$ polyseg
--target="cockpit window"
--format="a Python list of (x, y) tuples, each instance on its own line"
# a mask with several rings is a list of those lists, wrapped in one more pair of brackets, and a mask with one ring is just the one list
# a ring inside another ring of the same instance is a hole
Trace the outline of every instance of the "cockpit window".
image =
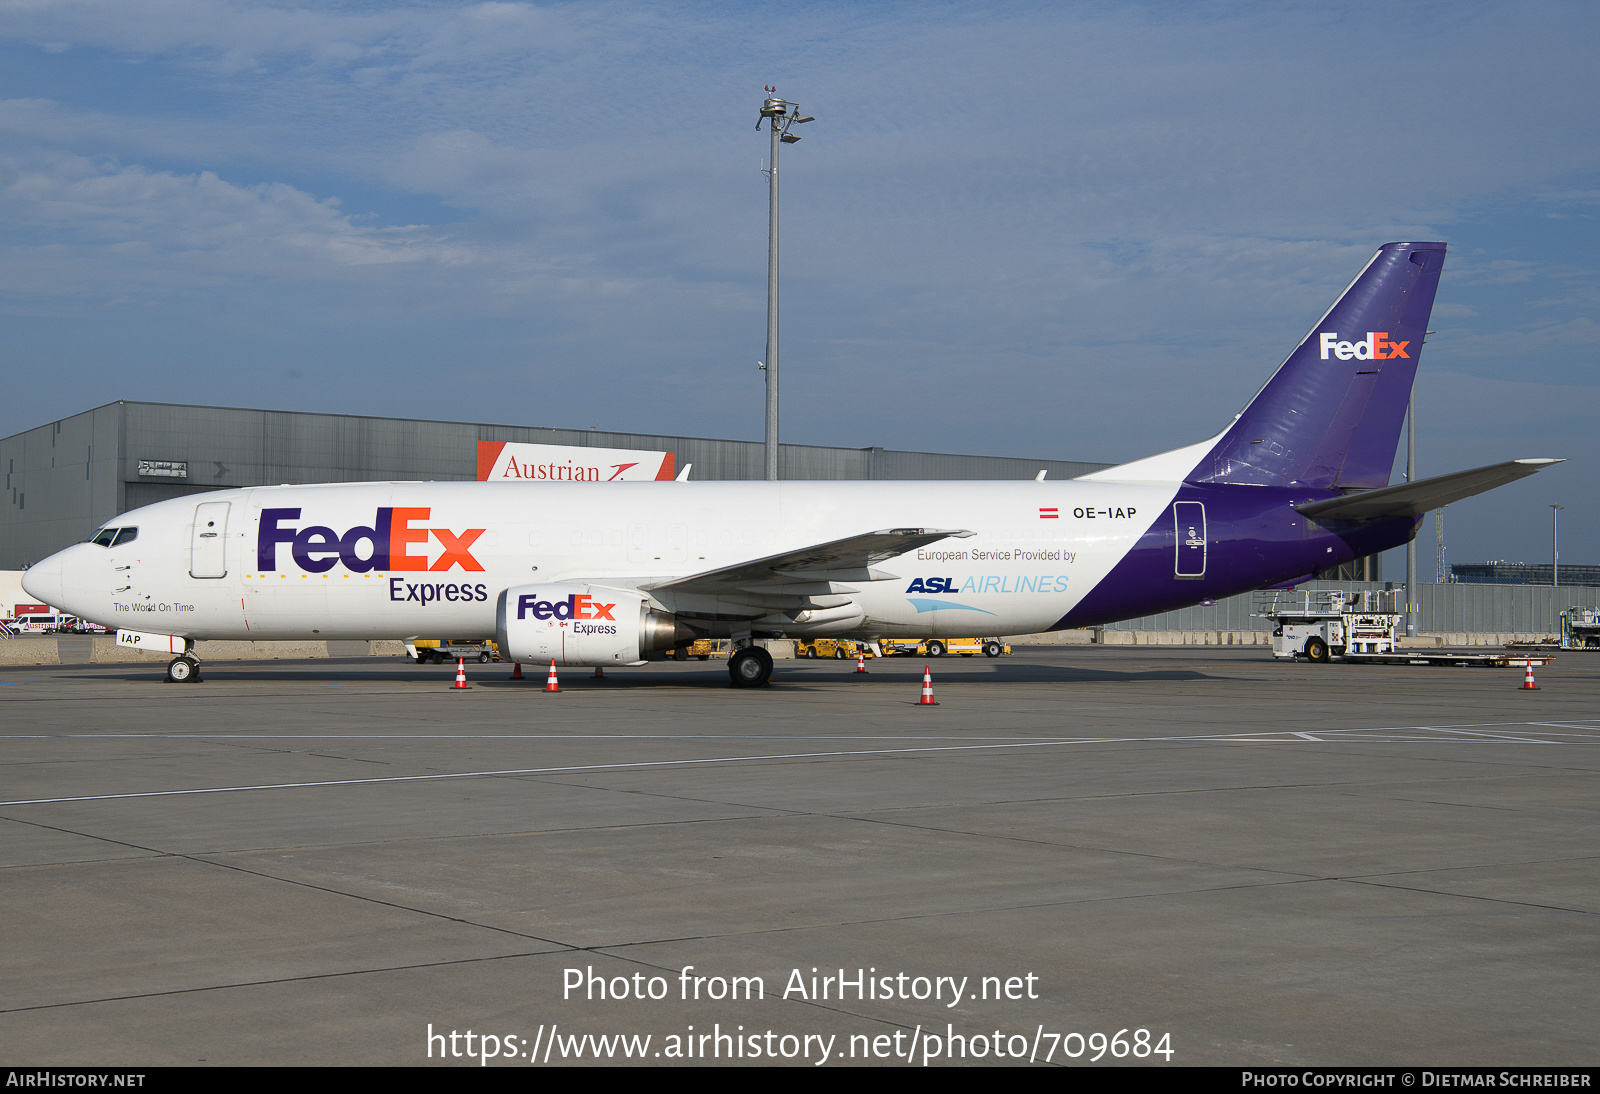
[(118, 546), (129, 543), (136, 539), (138, 534), (138, 527), (128, 527), (124, 528), (103, 528), (89, 542), (105, 547)]

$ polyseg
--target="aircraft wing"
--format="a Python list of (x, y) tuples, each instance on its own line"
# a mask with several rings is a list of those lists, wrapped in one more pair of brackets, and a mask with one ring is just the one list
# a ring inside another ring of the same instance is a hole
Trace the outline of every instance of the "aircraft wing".
[(1556, 459), (1522, 459), (1484, 467), (1295, 506), (1297, 511), (1313, 519), (1361, 520), (1391, 517), (1420, 516), (1429, 511), (1533, 474), (1564, 460)]
[(900, 528), (876, 531), (644, 586), (646, 591), (701, 594), (742, 600), (741, 594), (773, 593), (803, 596), (856, 591), (829, 587), (836, 582), (892, 580), (899, 576), (872, 568), (877, 564), (947, 538), (963, 538), (975, 535), (973, 531), (913, 528)]

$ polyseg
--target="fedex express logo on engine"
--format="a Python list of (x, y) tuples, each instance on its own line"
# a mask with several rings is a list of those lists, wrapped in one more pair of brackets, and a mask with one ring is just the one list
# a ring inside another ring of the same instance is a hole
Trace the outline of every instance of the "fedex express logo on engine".
[(1327, 361), (1331, 354), (1339, 360), (1377, 360), (1403, 358), (1410, 359), (1406, 351), (1409, 341), (1390, 341), (1388, 332), (1368, 332), (1365, 339), (1354, 342), (1340, 340), (1337, 332), (1325, 332), (1320, 335), (1320, 358)]
[(614, 621), (613, 611), (615, 603), (601, 604), (588, 595), (573, 594), (563, 600), (555, 601), (543, 600), (532, 594), (525, 594), (518, 597), (517, 616), (519, 620), (532, 616), (537, 619), (576, 620), (603, 620)]
[[(277, 571), (278, 545), (287, 544), (296, 567), (311, 573), (323, 573), (341, 563), (352, 572), (391, 571), (447, 571), (456, 566), (468, 571), (485, 570), (471, 552), (472, 545), (487, 529), (468, 529), (458, 533), (448, 529), (416, 525), (430, 520), (431, 507), (377, 508), (372, 526), (355, 526), (341, 533), (328, 526), (293, 527), (301, 515), (301, 508), (263, 508), (258, 535), (257, 568), (264, 572)], [(434, 539), (444, 548), (430, 566), (426, 545)]]

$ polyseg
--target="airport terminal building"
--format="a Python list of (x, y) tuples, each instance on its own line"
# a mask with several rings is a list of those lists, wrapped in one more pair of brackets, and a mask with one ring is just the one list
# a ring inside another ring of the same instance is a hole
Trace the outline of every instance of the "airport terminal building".
[(1600, 587), (1600, 566), (1562, 563), (1558, 573), (1554, 563), (1532, 564), (1499, 561), (1482, 563), (1451, 564), (1451, 580), (1456, 583), (1475, 584), (1556, 586), (1558, 585)]
[[(690, 466), (694, 481), (762, 479), (765, 447), (759, 442), (565, 429), (118, 401), (0, 440), (0, 468), (5, 469), (6, 515), (0, 522), (0, 570), (17, 570), (85, 538), (117, 514), (174, 497), (223, 489), (291, 483), (383, 481), (469, 481), (485, 477), (485, 454), (522, 444), (665, 453), (671, 468)], [(789, 480), (1026, 480), (1046, 469), (1051, 479), (1068, 479), (1110, 466), (1105, 463), (784, 444), (780, 453), (780, 476)]]

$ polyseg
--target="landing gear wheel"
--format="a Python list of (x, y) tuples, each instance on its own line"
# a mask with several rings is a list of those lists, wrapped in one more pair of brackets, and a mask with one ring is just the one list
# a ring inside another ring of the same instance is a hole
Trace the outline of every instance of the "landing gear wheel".
[(1319, 638), (1311, 638), (1306, 642), (1305, 653), (1308, 660), (1314, 663), (1326, 663), (1330, 660), (1329, 649), (1325, 641)]
[(927, 653), (929, 657), (940, 657), (944, 655), (946, 651), (946, 646), (941, 642), (936, 640), (928, 642), (927, 647)]
[(194, 660), (186, 656), (181, 656), (172, 660), (167, 667), (166, 676), (168, 682), (181, 683), (200, 682), (198, 665)]
[(983, 653), (988, 657), (992, 658), (1002, 656), (1003, 648), (1000, 642), (993, 641), (983, 643)]
[(751, 646), (742, 648), (736, 652), (730, 660), (728, 668), (733, 685), (742, 688), (756, 688), (766, 685), (773, 670), (773, 662), (769, 653), (763, 648)]

